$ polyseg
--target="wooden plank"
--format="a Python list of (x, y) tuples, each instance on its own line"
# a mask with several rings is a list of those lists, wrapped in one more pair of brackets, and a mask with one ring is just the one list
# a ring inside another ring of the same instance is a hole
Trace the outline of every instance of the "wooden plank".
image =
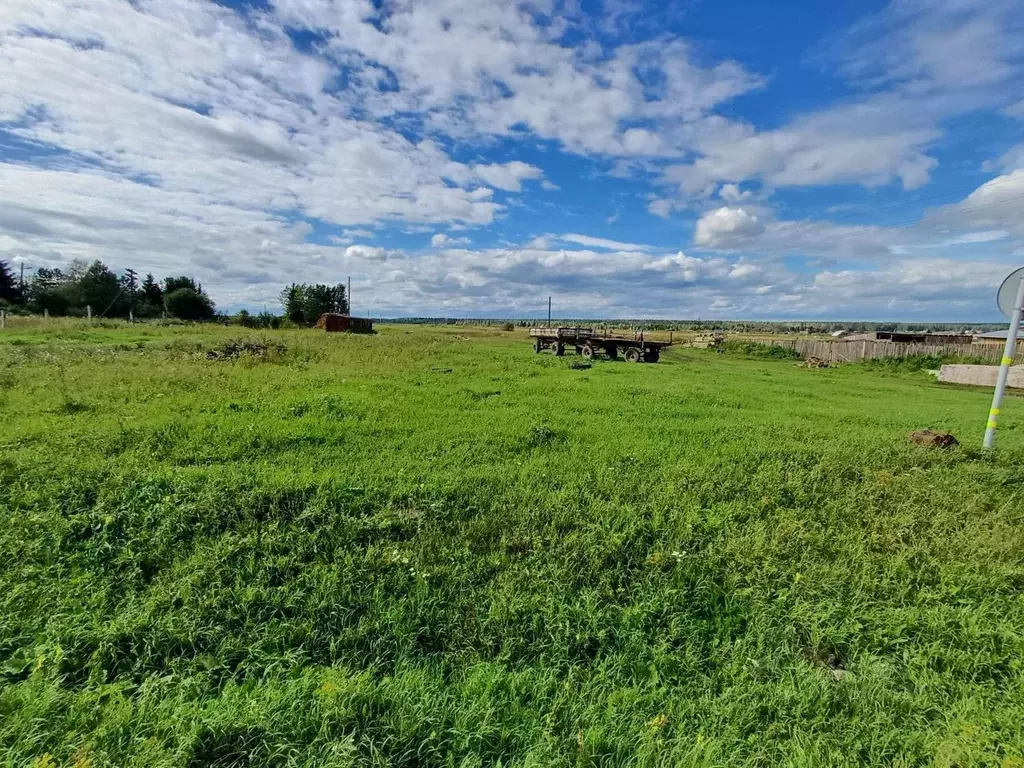
[[(943, 343), (939, 344), (905, 343), (886, 341), (854, 340), (840, 340), (830, 341), (810, 339), (759, 339), (759, 343), (793, 349), (803, 358), (816, 357), (831, 362), (853, 362), (866, 359), (928, 355), (979, 358), (998, 363), (1002, 356), (1001, 345)], [(1024, 349), (1015, 355), (1015, 363), (1024, 363)]]

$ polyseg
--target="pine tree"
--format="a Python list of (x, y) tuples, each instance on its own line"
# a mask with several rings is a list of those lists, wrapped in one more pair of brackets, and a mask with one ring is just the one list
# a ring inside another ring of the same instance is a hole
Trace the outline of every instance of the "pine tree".
[(140, 289), (141, 298), (146, 302), (158, 306), (162, 305), (163, 299), (163, 291), (159, 283), (155, 279), (153, 275), (148, 273), (142, 283)]
[(13, 273), (6, 262), (0, 260), (0, 300), (12, 304), (21, 303), (23, 299), (19, 286), (15, 278)]
[(164, 306), (164, 293), (159, 282), (154, 277), (152, 274), (147, 274), (140, 287), (139, 298), (139, 305), (136, 313), (141, 317), (154, 317), (159, 316)]

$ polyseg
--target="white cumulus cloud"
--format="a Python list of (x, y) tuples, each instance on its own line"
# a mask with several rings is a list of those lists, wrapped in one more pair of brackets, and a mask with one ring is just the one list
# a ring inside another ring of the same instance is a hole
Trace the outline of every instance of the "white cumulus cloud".
[(748, 212), (742, 208), (721, 207), (703, 215), (697, 223), (694, 241), (697, 245), (715, 247), (739, 239), (753, 238), (765, 231), (764, 225), (756, 215)]

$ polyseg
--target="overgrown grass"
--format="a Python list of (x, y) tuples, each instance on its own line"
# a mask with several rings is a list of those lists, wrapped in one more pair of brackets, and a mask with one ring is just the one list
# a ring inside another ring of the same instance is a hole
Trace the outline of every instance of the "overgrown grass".
[[(925, 379), (853, 366), (813, 371), (780, 362), (673, 349), (656, 366), (599, 360), (584, 370), (532, 350), (527, 337), (475, 328), (385, 327), (374, 338), (293, 330), (241, 338), (281, 344), (286, 353), (211, 360), (205, 353), (240, 341), (238, 328), (22, 328), (0, 336), (0, 416), (0, 748), (10, 765), (143, 766), (413, 766), (1022, 765), (1024, 760), (1024, 403), (1009, 398), (997, 455), (977, 451), (988, 405), (987, 393), (945, 389)], [(907, 443), (907, 431), (926, 426), (955, 432), (965, 447), (933, 452)]]
[(871, 370), (899, 372), (913, 372), (925, 370), (935, 370), (946, 364), (979, 365), (993, 366), (993, 360), (981, 357), (946, 355), (910, 355), (910, 356), (869, 359), (860, 362), (864, 367)]
[(801, 355), (792, 348), (766, 344), (755, 341), (740, 339), (731, 339), (724, 342), (723, 348), (726, 352), (743, 355), (749, 358), (784, 360), (801, 360)]

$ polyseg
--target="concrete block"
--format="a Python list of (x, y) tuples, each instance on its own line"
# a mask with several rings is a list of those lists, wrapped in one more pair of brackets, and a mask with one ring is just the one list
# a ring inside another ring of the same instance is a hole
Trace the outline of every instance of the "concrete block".
[[(995, 387), (999, 366), (975, 365), (962, 365), (952, 364), (942, 366), (939, 372), (938, 380), (943, 382)], [(1024, 365), (1010, 366), (1008, 382), (1008, 387), (1024, 389)]]

